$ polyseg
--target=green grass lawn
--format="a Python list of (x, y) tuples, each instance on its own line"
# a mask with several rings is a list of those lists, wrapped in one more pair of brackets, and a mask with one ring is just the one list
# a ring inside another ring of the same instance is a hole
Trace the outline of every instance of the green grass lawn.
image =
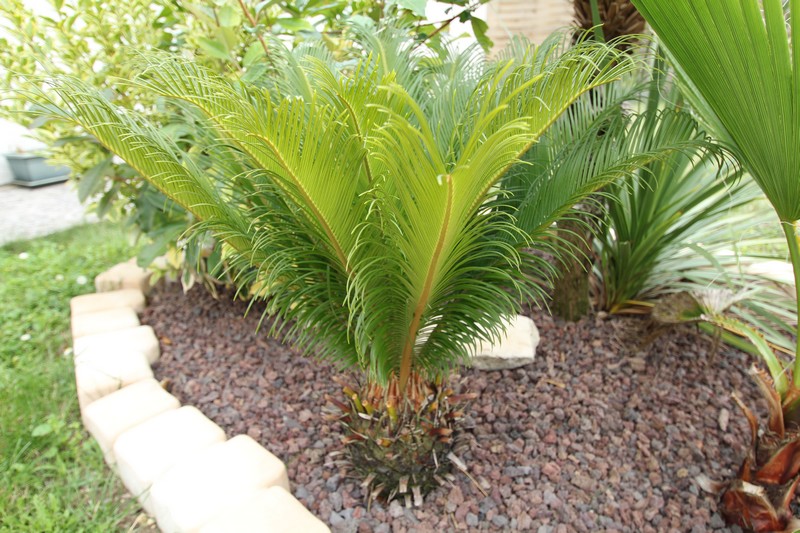
[(27, 532), (86, 531), (132, 531), (146, 527), (137, 507), (103, 461), (99, 448), (82, 427), (76, 396), (69, 330), (69, 298), (93, 291), (93, 277), (110, 266), (134, 256), (134, 249), (122, 229), (110, 224), (96, 224), (72, 229), (49, 237), (13, 243), (0, 248), (0, 531)]

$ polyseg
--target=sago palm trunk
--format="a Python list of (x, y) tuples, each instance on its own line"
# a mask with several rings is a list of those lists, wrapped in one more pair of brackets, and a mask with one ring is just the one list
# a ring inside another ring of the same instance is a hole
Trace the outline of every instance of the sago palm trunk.
[[(590, 278), (594, 220), (599, 213), (595, 208), (583, 214), (579, 213), (580, 221), (567, 221), (559, 226), (560, 237), (573, 246), (575, 253), (564, 263), (562, 273), (556, 281), (554, 287), (552, 309), (555, 314), (568, 321), (576, 321), (587, 314), (591, 307), (589, 285)], [(629, 0), (573, 0), (575, 24), (578, 28), (587, 31), (594, 28), (595, 39), (607, 41), (625, 36), (640, 34), (644, 29), (644, 20)], [(620, 49), (627, 49), (628, 43), (619, 43)]]
[(475, 398), (475, 394), (456, 394), (442, 378), (428, 380), (413, 371), (407, 378), (405, 387), (401, 389), (399, 378), (393, 375), (385, 386), (368, 381), (355, 389), (343, 385), (344, 402), (329, 396), (328, 401), (334, 406), (331, 418), (339, 422), (345, 430), (344, 463), (363, 480), (367, 500), (391, 501), (397, 499), (408, 506), (421, 504), (424, 496), (449, 478), (453, 466), (460, 467), (461, 463), (457, 456), (458, 451), (460, 422), (463, 416), (466, 402)]
[(593, 232), (590, 226), (591, 220), (596, 213), (583, 213), (574, 215), (581, 220), (566, 220), (558, 224), (559, 237), (569, 244), (573, 249), (573, 254), (565, 259), (562, 272), (554, 284), (554, 294), (551, 309), (558, 316), (569, 321), (576, 321), (587, 314), (591, 307), (589, 281), (589, 274), (592, 262), (592, 246)]

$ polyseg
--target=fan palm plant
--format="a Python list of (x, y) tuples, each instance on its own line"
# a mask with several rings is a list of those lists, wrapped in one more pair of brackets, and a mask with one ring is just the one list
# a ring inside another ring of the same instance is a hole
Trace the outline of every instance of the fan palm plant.
[[(517, 312), (521, 302), (540, 292), (553, 266), (528, 250), (542, 246), (559, 248), (549, 234), (552, 223), (583, 197), (640, 164), (636, 158), (602, 172), (552, 176), (520, 183), (510, 171), (567, 108), (591, 90), (615, 80), (636, 68), (636, 60), (603, 43), (581, 42), (573, 47), (552, 39), (540, 47), (517, 47), (517, 54), (489, 64), (473, 51), (433, 54), (386, 32), (359, 35), (360, 58), (336, 64), (323, 49), (308, 46), (292, 51), (271, 47), (281, 75), (267, 88), (229, 81), (181, 57), (148, 54), (140, 57), (141, 74), (133, 83), (202, 115), (206, 142), (189, 152), (181, 151), (160, 131), (132, 110), (123, 109), (75, 79), (61, 78), (47, 82), (54, 91), (44, 112), (76, 123), (139, 171), (147, 180), (200, 219), (196, 232), (212, 231), (224, 242), (225, 258), (242, 286), (256, 286), (274, 320), (271, 333), (283, 335), (300, 349), (364, 372), (362, 390), (348, 389), (342, 420), (352, 431), (347, 441), (373, 495), (420, 497), (446, 464), (458, 416), (448, 405), (456, 402), (445, 380), (448, 370), (467, 357), (476, 340), (496, 340), (504, 319)], [(638, 154), (643, 161), (682, 147), (667, 134)], [(582, 163), (594, 166), (614, 155), (607, 149), (607, 156)]]
[[(800, 214), (800, 22), (800, 0), (790, 0), (787, 7), (781, 0), (743, 0), (737, 3), (718, 0), (677, 0), (667, 3), (651, 0), (633, 1), (653, 27), (683, 75), (695, 106), (723, 140), (728, 142), (775, 209), (786, 237), (795, 278), (795, 296), (800, 304), (800, 240), (797, 233)], [(791, 517), (790, 505), (800, 478), (800, 352), (795, 344), (793, 365), (786, 365), (756, 336), (771, 376), (756, 373), (760, 387), (768, 401), (770, 415), (766, 431), (759, 435), (755, 418), (745, 409), (752, 431), (752, 447), (744, 461), (737, 478), (724, 487), (721, 504), (723, 512), (730, 522), (760, 531), (772, 531), (785, 529)]]
[[(600, 307), (610, 312), (646, 313), (655, 306), (653, 317), (657, 319), (665, 310), (674, 315), (674, 301), (691, 301), (668, 299), (662, 310), (657, 300), (675, 292), (702, 293), (709, 290), (748, 296), (736, 300), (727, 311), (765, 334), (773, 346), (791, 354), (794, 305), (782, 285), (750, 272), (753, 266), (767, 259), (779, 259), (786, 245), (778, 235), (764, 236), (764, 229), (775, 224), (775, 215), (763, 202), (763, 196), (755, 181), (716, 144), (705, 144), (654, 162), (637, 172), (636, 179), (611, 185), (606, 189), (610, 196), (605, 218), (594, 244), (598, 259), (595, 265)], [(657, 56), (645, 109), (682, 109), (687, 105), (676, 85), (667, 81), (667, 68)], [(726, 331), (725, 339), (745, 350), (749, 346)], [(697, 136), (698, 124), (685, 132), (690, 136)], [(716, 334), (721, 333), (702, 321), (701, 327)]]

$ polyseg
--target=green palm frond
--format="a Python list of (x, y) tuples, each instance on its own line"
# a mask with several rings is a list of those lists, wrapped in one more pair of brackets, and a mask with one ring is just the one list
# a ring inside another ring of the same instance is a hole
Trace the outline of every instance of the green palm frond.
[[(315, 95), (308, 104), (302, 99), (288, 98), (274, 104), (268, 94), (242, 85), (231, 85), (223, 78), (191, 62), (170, 57), (151, 63), (141, 76), (141, 82), (160, 95), (190, 102), (207, 115), (227, 141), (234, 143), (271, 177), (285, 195), (305, 211), (309, 219), (319, 226), (329, 247), (334, 251), (340, 263), (339, 268), (346, 269), (347, 256), (354, 243), (352, 228), (364, 217), (364, 212), (358, 209), (357, 195), (367, 187), (368, 180), (360, 164), (363, 148), (328, 106), (317, 105)], [(353, 177), (347, 181), (330, 179), (331, 174)]]
[[(581, 128), (581, 111), (569, 115), (552, 129), (551, 136), (524, 157), (529, 164), (518, 168), (509, 178), (509, 187), (522, 188), (517, 216), (519, 225), (527, 233), (539, 232), (548, 228), (556, 216), (563, 214), (582, 197), (592, 191), (626, 177), (633, 177), (638, 169), (676, 154), (708, 150), (712, 148), (688, 113), (659, 110), (635, 115), (601, 115), (586, 128)], [(626, 185), (621, 185), (620, 193)]]
[[(228, 205), (224, 197), (204, 177), (202, 171), (189, 161), (183, 161), (175, 154), (179, 151), (171, 140), (148, 123), (128, 112), (115, 107), (100, 92), (77, 79), (65, 77), (59, 80), (57, 91), (62, 100), (57, 103), (42, 91), (35, 90), (38, 97), (50, 103), (37, 105), (34, 112), (69, 120), (76, 123), (98, 139), (104, 146), (124, 159), (169, 198), (190, 211), (199, 219), (224, 220), (229, 226), (229, 230), (233, 235), (247, 226), (244, 216)], [(234, 237), (230, 244), (238, 248), (246, 245), (238, 237)]]

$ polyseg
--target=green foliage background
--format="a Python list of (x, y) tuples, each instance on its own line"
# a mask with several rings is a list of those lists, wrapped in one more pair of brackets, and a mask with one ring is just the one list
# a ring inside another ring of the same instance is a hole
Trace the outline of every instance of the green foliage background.
[[(0, 71), (3, 89), (13, 92), (43, 87), (42, 76), (63, 75), (75, 76), (103, 92), (115, 105), (135, 109), (162, 127), (169, 137), (189, 152), (197, 142), (195, 129), (184, 120), (173, 120), (182, 110), (166, 105), (161, 98), (134, 86), (119, 84), (136, 76), (130, 52), (160, 50), (177, 52), (229, 78), (257, 84), (271, 73), (271, 41), (278, 39), (293, 46), (321, 40), (337, 58), (348, 54), (352, 44), (349, 27), (371, 27), (391, 21), (409, 28), (409, 38), (437, 43), (442, 36), (437, 30), (455, 20), (470, 21), (483, 47), (489, 48), (485, 22), (474, 16), (474, 10), (486, 0), (449, 0), (446, 19), (436, 24), (423, 23), (426, 2), (418, 0), (265, 0), (216, 0), (212, 2), (177, 0), (129, 0), (121, 17), (118, 3), (87, 0), (49, 0), (50, 13), (41, 13), (25, 6), (24, 0), (9, 0), (0, 4), (0, 23), (6, 36), (0, 39)], [(197, 220), (140, 178), (136, 172), (90, 137), (64, 123), (32, 118), (30, 102), (11, 98), (0, 100), (0, 115), (31, 128), (31, 136), (48, 146), (47, 155), (72, 169), (80, 200), (89, 204), (102, 217), (128, 220), (145, 238), (138, 262), (146, 264), (167, 251), (175, 267), (184, 267), (184, 284), (190, 285), (197, 279), (212, 280), (206, 260), (215, 242), (204, 238), (188, 247), (186, 242), (178, 243), (182, 234)]]

